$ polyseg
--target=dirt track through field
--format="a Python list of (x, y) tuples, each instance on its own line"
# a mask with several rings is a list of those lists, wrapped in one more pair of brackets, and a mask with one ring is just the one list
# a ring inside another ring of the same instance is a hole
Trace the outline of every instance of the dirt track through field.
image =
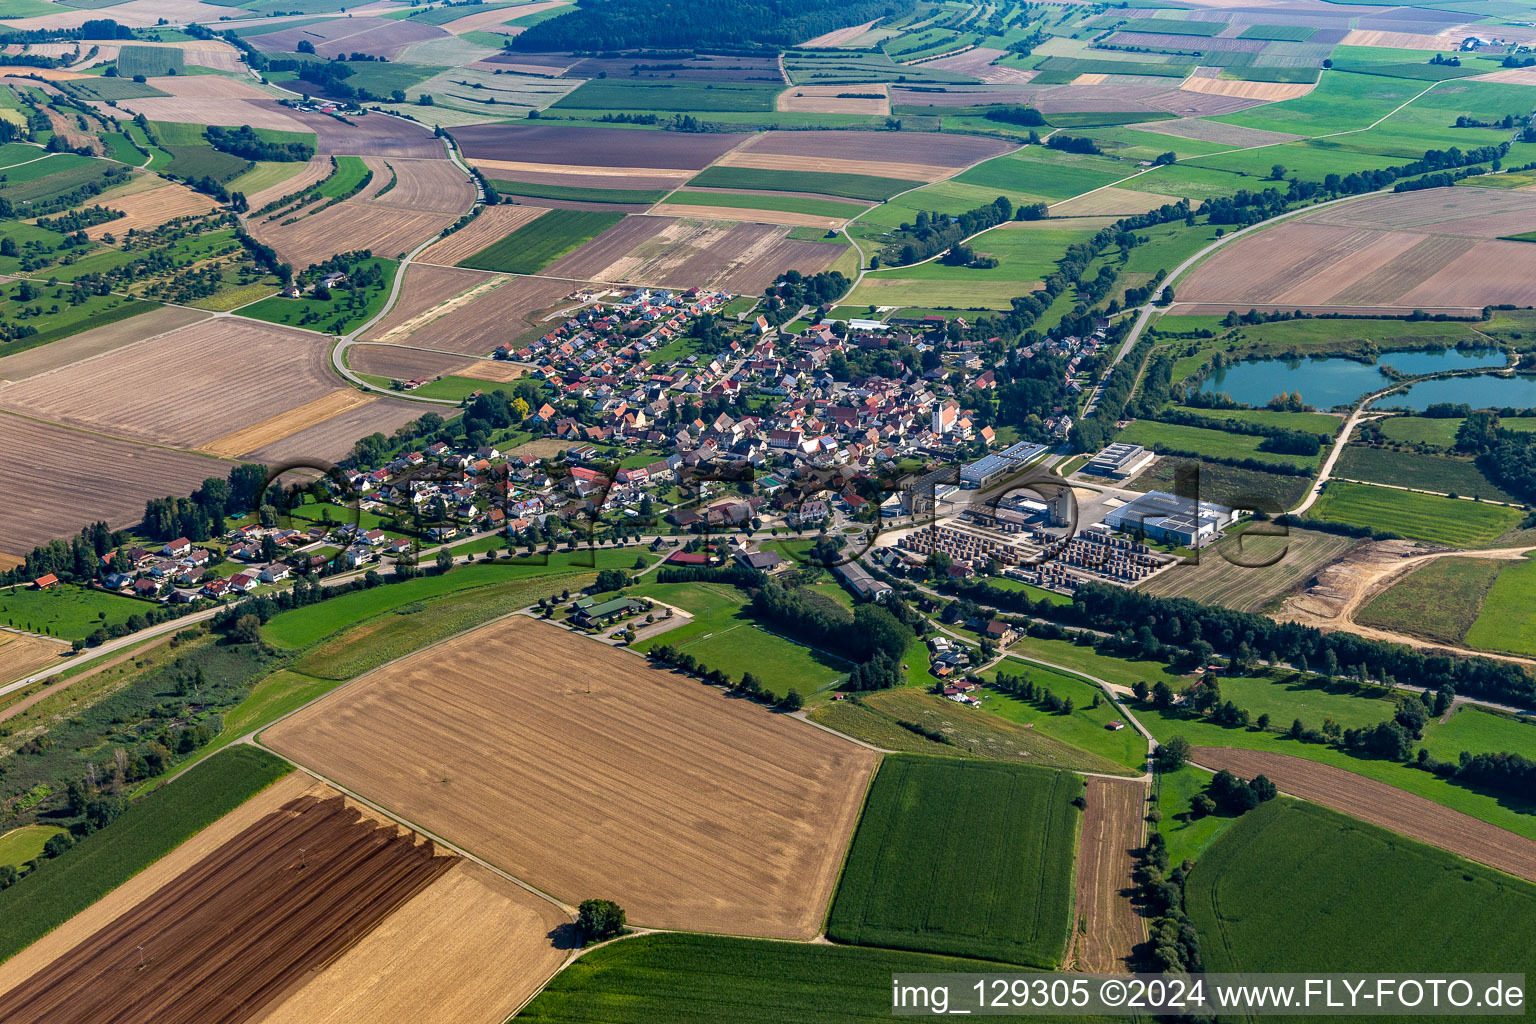
[(1191, 761), (1212, 770), (1226, 769), (1246, 779), (1264, 773), (1283, 793), (1305, 799), (1531, 881), (1536, 881), (1536, 842), (1437, 803), (1346, 770), (1289, 755), (1270, 752), (1197, 746), (1192, 749)]
[(636, 925), (805, 939), (817, 933), (878, 754), (655, 666), (633, 655), (531, 618), (515, 616), (417, 653), (344, 688), (264, 733), (262, 742), (569, 904), (600, 892), (620, 902)]
[(254, 1018), (265, 1005), (301, 984), (314, 969), (338, 956), (458, 861), (455, 857), (434, 855), (432, 843), (418, 844), (414, 836), (366, 818), (339, 797), (323, 800), (304, 796), (265, 816), (31, 978), (0, 996), (0, 1018), (12, 1024), (71, 1024), (111, 1020), (117, 1024), (234, 1024)]
[(1134, 852), (1143, 842), (1143, 816), (1147, 791), (1144, 781), (1087, 778), (1086, 809), (1083, 818), (1077, 865), (1074, 923), (1073, 970), (1095, 973), (1129, 973), (1128, 962), (1135, 946), (1144, 940), (1143, 922), (1133, 907), (1129, 894), (1133, 887)]

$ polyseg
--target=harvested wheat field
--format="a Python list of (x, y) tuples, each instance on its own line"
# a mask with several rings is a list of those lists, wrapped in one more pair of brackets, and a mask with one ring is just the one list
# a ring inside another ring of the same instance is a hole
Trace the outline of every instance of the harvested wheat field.
[(878, 21), (872, 21), (861, 24), (833, 30), (797, 44), (800, 48), (835, 48), (840, 47), (872, 28)]
[(146, 500), (172, 494), (189, 494), (208, 476), (226, 477), (231, 465), (214, 459), (84, 433), (15, 416), (0, 414), (0, 493), (8, 497), (0, 506), (0, 534), (5, 550), (18, 554), (56, 537), (71, 535), (84, 525), (103, 519), (114, 528), (125, 528), (141, 521)]
[(484, 207), (479, 214), (467, 225), (423, 251), (414, 262), (440, 265), (450, 267), (484, 249), (519, 228), (547, 212), (546, 208), (504, 204)]
[(1343, 38), (1343, 45), (1373, 47), (1454, 51), (1459, 49), (1461, 41), (1466, 38), (1466, 34), (1454, 29), (1435, 35), (1428, 34), (1362, 29), (1354, 29)]
[(444, 875), (386, 919), (356, 945), (274, 1009), (258, 1018), (264, 1024), (354, 1024), (365, 1021), (410, 1021), (414, 1024), (501, 1024), (559, 968), (567, 954), (563, 947), (569, 919), (558, 907), (470, 861), (459, 861)]
[(722, 221), (685, 220), (640, 215), (630, 216), (547, 269), (549, 276), (607, 282), (661, 285), (719, 287), (745, 294), (758, 294), (789, 267), (809, 275), (826, 269), (844, 252), (841, 245), (789, 240), (786, 228), (761, 224), (745, 224)]
[(129, 318), (83, 332), (0, 359), (0, 386), (7, 382), (18, 381), (47, 372), (205, 320), (211, 315), (206, 312), (179, 306), (160, 306)]
[[(239, 52), (230, 43), (214, 40), (191, 40), (175, 42), (156, 42), (136, 39), (130, 44), (136, 47), (162, 47), (182, 50), (185, 64), (204, 67), (232, 74), (242, 74), (247, 70), (239, 58)], [(102, 45), (95, 60), (113, 60), (117, 58), (120, 46)]]
[(496, 383), (511, 383), (528, 372), (527, 366), (506, 360), (484, 359), (466, 359), (460, 355), (425, 350), (402, 345), (384, 344), (360, 344), (349, 348), (347, 355), (349, 365), (354, 371), (396, 379), (433, 378), (444, 376), (459, 376)]
[(1532, 273), (1530, 243), (1506, 241), (1485, 241), (1478, 244), (1398, 298), (1402, 305), (1414, 307), (1459, 303), (1465, 305), (1512, 305), (1524, 307), (1536, 305), (1536, 274)]
[(1133, 129), (1201, 141), (1206, 141), (1241, 148), (1248, 148), (1294, 141), (1302, 137), (1294, 134), (1256, 129), (1197, 118), (1180, 117), (1171, 120), (1153, 121), (1128, 126)]
[(249, 125), (254, 128), (303, 133), (306, 127), (275, 104), (242, 99), (199, 99), (168, 97), (149, 97), (119, 100), (118, 106), (135, 114), (142, 114), (149, 120), (207, 125)]
[(71, 650), (70, 644), (52, 638), (0, 629), (0, 683), (18, 679), (32, 671), (55, 662)]
[(848, 218), (831, 218), (817, 215), (794, 213), (785, 211), (726, 207), (716, 207), (669, 203), (662, 203), (651, 208), (650, 213), (657, 216), (729, 221), (742, 221), (760, 224), (774, 224), (788, 226), (804, 226), (831, 229), (841, 228)]
[(205, 100), (243, 100), (268, 101), (272, 98), (266, 93), (245, 81), (216, 75), (173, 75), (148, 78), (147, 84), (175, 98)]
[(364, 336), (365, 341), (402, 341), (429, 323), (508, 281), (507, 277), (480, 271), (440, 266), (413, 261), (406, 271), (404, 283), (395, 304), (386, 316), (371, 326)]
[(306, 189), (326, 179), (333, 171), (330, 156), (314, 156), (299, 173), (273, 186), (248, 196), (248, 203), (252, 213), (271, 203)]
[(93, 226), (86, 231), (89, 238), (99, 239), (106, 233), (121, 238), (130, 230), (152, 228), (178, 217), (203, 215), (215, 209), (217, 205), (208, 197), (177, 183), (163, 182), (159, 187), (106, 201), (100, 205), (124, 212), (125, 217)]
[(1536, 86), (1536, 69), (1526, 68), (1511, 68), (1480, 75), (1471, 76), (1470, 81), (1482, 81), (1529, 86)]
[(778, 95), (776, 106), (779, 111), (846, 114), (888, 115), (890, 111), (889, 87), (884, 84), (859, 84), (850, 86), (826, 85), (821, 86), (809, 85), (791, 87)]
[(234, 458), (245, 452), (268, 446), (303, 430), (375, 400), (375, 396), (369, 395), (352, 388), (341, 388), (328, 394), (216, 439), (200, 446), (199, 450), (221, 457)]
[(636, 925), (804, 939), (818, 932), (877, 754), (807, 725), (724, 695), (632, 655), (524, 616), (513, 616), (393, 663), (267, 730), (263, 742), (570, 904), (600, 891), (621, 903)]
[(441, 406), (429, 406), (388, 397), (378, 397), (373, 401), (362, 404), (261, 447), (241, 454), (244, 460), (268, 464), (299, 459), (315, 459), (338, 463), (351, 452), (357, 440), (375, 432), (391, 435), (395, 430), (431, 410), (443, 411)]
[[(850, 131), (769, 131), (756, 136), (733, 156), (750, 153), (756, 158), (777, 156), (799, 158), (782, 168), (797, 170), (843, 171), (843, 163), (858, 165), (866, 169), (851, 172), (898, 178), (918, 177), (907, 168), (939, 169), (939, 176), (1016, 148), (1011, 144), (1000, 140), (976, 136)], [(835, 160), (825, 159), (831, 153), (839, 154)], [(735, 162), (739, 167), (758, 165)], [(815, 158), (814, 164), (808, 164), (805, 158)]]
[[(348, 123), (318, 112), (300, 111), (286, 111), (286, 115), (301, 124), (296, 130), (314, 131), (317, 136), (316, 152), (320, 155), (345, 155), (376, 156), (407, 159), (448, 159), (445, 143), (433, 136), (431, 129), (394, 117), (378, 114), (350, 118)], [(272, 109), (283, 111), (287, 110), (271, 102)]]
[(396, 180), (394, 187), (370, 200), (369, 206), (385, 206), (420, 212), (453, 214), (455, 219), (469, 209), (475, 198), (475, 187), (472, 180), (451, 161), (444, 159), (411, 159), (389, 158), (383, 175), (386, 183), (392, 173)]
[(1180, 91), (1235, 98), (1275, 102), (1299, 98), (1308, 94), (1315, 88), (1315, 83), (1285, 83), (1263, 82), (1197, 77), (1191, 76), (1180, 85)]
[(1342, 769), (1282, 753), (1197, 746), (1191, 750), (1191, 761), (1212, 770), (1226, 769), (1249, 780), (1256, 774), (1265, 774), (1283, 793), (1305, 799), (1528, 880), (1536, 881), (1536, 842), (1421, 797)]
[(522, 18), (567, 5), (568, 0), (545, 0), (541, 2), (518, 5), (515, 11), (501, 7), (493, 10), (470, 14), (441, 25), (444, 30), (455, 35), (473, 31), (501, 32), (510, 35), (515, 34), (522, 29), (507, 27), (504, 23), (515, 18)]
[(1449, 187), (1375, 196), (1325, 209), (1303, 218), (1310, 223), (1428, 232), (1434, 234), (1489, 239), (1536, 229), (1536, 194), (1517, 190)]
[(1107, 187), (1052, 205), (1050, 209), (1052, 217), (1071, 217), (1124, 216), (1144, 213), (1178, 201), (1175, 197), (1123, 188)]
[(457, 863), (457, 857), (435, 855), (432, 844), (365, 817), (340, 798), (301, 797), (259, 819), (130, 910), (0, 998), (0, 1017), (14, 1024), (113, 1021), (122, 1024), (233, 1024), (254, 1019), (262, 1007), (304, 983), (310, 974), (354, 945), (389, 915)]
[[(454, 304), (439, 316), (418, 317), (417, 324), (405, 323), (399, 333), (390, 332), (389, 341), (435, 350), (477, 356), (488, 356), (500, 345), (509, 343), (541, 326), (538, 315), (554, 307), (564, 308), (578, 305), (577, 300), (563, 301), (580, 287), (572, 282), (545, 278), (515, 277), (498, 279), (504, 282), (480, 291), (463, 303)], [(543, 326), (540, 334), (551, 328)]]
[(64, 424), (133, 439), (192, 448), (332, 392), (336, 384), (328, 369), (328, 341), (324, 336), (234, 317), (214, 318), (0, 389), (0, 407)]
[(1112, 780), (1100, 777), (1087, 778), (1086, 801), (1077, 861), (1075, 919), (1087, 925), (1074, 933), (1071, 956), (1074, 970), (1089, 973), (1129, 973), (1133, 949), (1144, 940), (1143, 922), (1133, 906), (1130, 894), (1134, 889), (1135, 852), (1143, 843), (1143, 819), (1147, 790), (1142, 780)]

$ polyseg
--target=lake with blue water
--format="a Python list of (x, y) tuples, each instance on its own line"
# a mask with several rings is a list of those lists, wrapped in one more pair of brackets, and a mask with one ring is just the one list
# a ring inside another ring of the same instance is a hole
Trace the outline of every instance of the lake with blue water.
[(1343, 358), (1266, 359), (1239, 363), (1210, 372), (1200, 385), (1201, 392), (1224, 393), (1243, 405), (1261, 407), (1278, 394), (1299, 392), (1305, 402), (1321, 410), (1352, 403), (1361, 396), (1379, 390), (1391, 382), (1377, 368), (1385, 363), (1401, 373), (1414, 376), (1447, 370), (1506, 366), (1505, 353), (1495, 349), (1480, 351), (1449, 349), (1434, 351), (1403, 351), (1382, 353), (1378, 363), (1370, 364)]
[(1399, 407), (1421, 412), (1430, 405), (1438, 403), (1466, 404), (1472, 408), (1536, 408), (1536, 376), (1468, 376), (1427, 381), (1413, 385), (1403, 391), (1387, 396), (1376, 404), (1380, 407)]

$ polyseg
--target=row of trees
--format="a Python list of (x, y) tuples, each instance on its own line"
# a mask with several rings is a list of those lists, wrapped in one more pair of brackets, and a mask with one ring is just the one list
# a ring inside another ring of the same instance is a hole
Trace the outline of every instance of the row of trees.
[(803, 696), (792, 687), (782, 698), (773, 694), (753, 672), (745, 672), (739, 680), (735, 680), (718, 668), (709, 668), (688, 651), (681, 651), (669, 644), (653, 647), (646, 657), (697, 678), (708, 685), (718, 686), (737, 694), (784, 711), (797, 711), (803, 706)]

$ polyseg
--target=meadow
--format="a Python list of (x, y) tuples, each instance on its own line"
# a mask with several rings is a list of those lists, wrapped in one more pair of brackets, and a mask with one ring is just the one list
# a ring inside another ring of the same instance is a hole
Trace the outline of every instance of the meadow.
[(1536, 657), (1536, 620), (1530, 612), (1536, 599), (1536, 564), (1528, 555), (1525, 561), (1506, 565), (1498, 574), (1476, 619), (1465, 635), (1468, 644), (1478, 648)]
[(340, 199), (357, 191), (368, 177), (370, 172), (362, 158), (357, 156), (338, 156), (334, 158), (334, 170), (324, 179), (315, 186), (316, 194), (328, 199)]
[(536, 273), (619, 222), (625, 215), (616, 212), (556, 209), (520, 227), (499, 241), (458, 263), (459, 267), (523, 274)]
[(1166, 841), (1170, 865), (1178, 865), (1187, 860), (1198, 860), (1205, 850), (1237, 820), (1229, 815), (1213, 814), (1196, 817), (1191, 812), (1191, 802), (1195, 796), (1204, 792), (1211, 781), (1211, 774), (1201, 769), (1186, 765), (1173, 772), (1161, 772), (1155, 778), (1157, 807), (1162, 816), (1155, 827)]
[(771, 210), (844, 220), (858, 216), (867, 208), (857, 204), (804, 196), (679, 190), (666, 195), (667, 203), (691, 206), (717, 207), (749, 211), (745, 216), (751, 217), (750, 211)]
[(383, 307), (399, 264), (393, 259), (374, 257), (350, 268), (354, 274), (367, 267), (377, 268), (383, 274), (379, 284), (359, 290), (340, 287), (329, 289), (329, 298), (319, 298), (307, 292), (296, 298), (273, 296), (239, 308), (239, 315), (272, 323), (323, 331), (333, 334), (346, 334), (374, 317)]
[(1504, 502), (1517, 502), (1518, 499), (1487, 478), (1471, 459), (1441, 456), (1354, 444), (1345, 448), (1335, 465), (1334, 474), (1343, 478)]
[(782, 87), (736, 82), (689, 82), (667, 83), (609, 78), (589, 80), (553, 105), (554, 110), (586, 109), (596, 111), (721, 112), (770, 112), (774, 110), (775, 100)]
[(766, 688), (780, 697), (794, 688), (805, 698), (830, 687), (849, 672), (853, 665), (832, 654), (818, 651), (764, 629), (751, 617), (748, 596), (737, 588), (723, 584), (696, 582), (668, 584), (646, 584), (626, 590), (627, 595), (663, 602), (691, 613), (693, 620), (636, 644), (636, 650), (647, 651), (664, 643), (691, 654), (708, 669), (719, 669), (735, 680), (749, 671), (760, 678)]
[(1037, 702), (1029, 702), (1020, 697), (999, 691), (989, 692), (982, 703), (984, 710), (1115, 762), (1127, 768), (1141, 769), (1146, 761), (1147, 743), (1138, 731), (1128, 726), (1117, 731), (1106, 728), (1111, 721), (1124, 721), (1124, 717), (1100, 687), (1072, 675), (1014, 658), (1007, 658), (982, 675), (990, 681), (1000, 673), (1015, 677), (1025, 676), (1037, 686), (1043, 686), (1059, 698), (1070, 698), (1075, 704), (1070, 714), (1048, 711)]
[(1199, 933), (1207, 971), (1529, 971), (1534, 965), (1531, 951), (1536, 940), (1536, 886), (1317, 806), (1281, 797), (1247, 813), (1205, 852), (1187, 881), (1186, 908)]
[(1502, 570), (1502, 563), (1488, 559), (1468, 558), (1440, 558), (1417, 568), (1369, 601), (1354, 616), (1363, 625), (1403, 632), (1448, 644), (1460, 644), (1479, 617), (1490, 589)]
[(66, 584), (60, 584), (47, 590), (34, 590), (22, 584), (0, 589), (0, 620), (16, 628), (69, 640), (83, 639), (99, 628), (122, 624), (131, 616), (152, 610), (156, 606), (132, 598)]
[(667, 196), (667, 190), (657, 190), (616, 189), (575, 186), (566, 186), (493, 179), (491, 183), (501, 194), (574, 201), (645, 205), (654, 204)]
[(955, 178), (957, 182), (1050, 201), (1062, 200), (1110, 184), (1136, 172), (1135, 165), (1106, 156), (1070, 154), (1038, 147), (1028, 147), (1020, 151), (993, 159), (966, 170)]
[(1383, 117), (1424, 90), (1428, 83), (1386, 77), (1325, 72), (1314, 89), (1303, 97), (1253, 108), (1239, 113), (1216, 117), (1211, 120), (1252, 128), (1310, 136), (1362, 129)]
[(120, 49), (117, 60), (118, 76), (129, 79), (137, 76), (152, 77), (187, 73), (183, 51), (174, 47), (158, 47), (125, 45)]
[(39, 824), (22, 826), (0, 836), (0, 867), (7, 866), (19, 867), (29, 861), (42, 855), (47, 840), (53, 836), (66, 830), (56, 826)]
[(1273, 465), (1312, 469), (1318, 465), (1321, 456), (1305, 456), (1261, 451), (1260, 446), (1265, 439), (1261, 436), (1229, 433), (1223, 430), (1148, 420), (1137, 420), (1119, 433), (1115, 440), (1139, 444), (1153, 450), (1191, 453), (1201, 456), (1242, 460), (1249, 459)]
[(156, 303), (110, 295), (105, 296), (91, 295), (78, 304), (73, 301), (72, 291), (57, 286), (51, 289), (43, 287), (36, 301), (23, 302), (0, 290), (0, 319), (35, 328), (36, 333), (10, 341), (0, 341), (0, 357), (10, 355), (94, 328), (104, 326), (158, 308)]
[(1308, 514), (1315, 519), (1395, 533), (1407, 538), (1454, 547), (1482, 547), (1490, 545), (1521, 521), (1522, 515), (1517, 509), (1341, 481), (1330, 481)]
[(1051, 969), (1061, 962), (1070, 925), (1077, 816), (1072, 800), (1084, 791), (1079, 776), (1021, 765), (889, 754), (880, 766), (851, 847), (827, 925), (827, 935), (836, 941), (928, 952), (957, 954)]
[(286, 762), (253, 747), (229, 751), (138, 800), (104, 831), (95, 832), (9, 889), (0, 890), (0, 960), (6, 959), (87, 907), (169, 851), (291, 770)]
[(715, 188), (746, 189), (811, 193), (872, 201), (882, 201), (898, 193), (919, 187), (923, 182), (859, 174), (763, 169), (732, 166), (711, 166), (688, 182), (689, 186)]

